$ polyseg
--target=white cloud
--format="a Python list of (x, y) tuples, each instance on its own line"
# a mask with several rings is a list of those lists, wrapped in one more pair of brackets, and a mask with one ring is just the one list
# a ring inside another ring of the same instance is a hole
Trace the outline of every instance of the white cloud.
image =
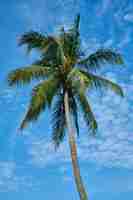
[(66, 148), (64, 148), (64, 145), (61, 145), (59, 149), (55, 152), (54, 146), (51, 141), (46, 141), (46, 139), (32, 143), (31, 144), (31, 148), (29, 150), (29, 154), (31, 157), (30, 163), (34, 163), (36, 166), (41, 167), (45, 167), (50, 164), (56, 164), (57, 162), (57, 160), (61, 162), (68, 162), (70, 160), (68, 152), (68, 145), (65, 144)]
[(24, 175), (18, 174), (18, 172), (17, 171), (23, 168), (22, 164), (21, 166), (12, 161), (0, 161), (0, 192), (17, 191), (21, 188), (22, 190), (22, 187), (26, 189), (33, 189), (33, 185), (34, 187), (34, 189), (38, 189), (40, 183), (36, 179), (36, 182), (33, 177), (28, 175)]
[(101, 45), (99, 41), (95, 38), (92, 38), (88, 40), (82, 40), (82, 47), (85, 53), (88, 55), (95, 52), (98, 48), (100, 48)]
[(102, 3), (100, 0), (100, 4), (97, 8), (97, 11), (98, 15), (102, 16), (103, 15), (107, 12), (108, 9), (111, 9), (111, 6), (112, 0), (102, 0)]
[(121, 41), (117, 46), (119, 48), (123, 48), (126, 46), (124, 45), (128, 45), (132, 38), (131, 35), (132, 32), (129, 28), (125, 33)]
[(0, 162), (0, 177), (3, 178), (11, 178), (13, 176), (15, 168), (15, 164), (12, 162)]
[[(58, 29), (59, 25), (65, 25), (67, 28), (67, 25), (71, 22), (73, 17), (77, 12), (79, 6), (79, 2), (78, 0), (75, 2), (74, 0), (66, 1), (61, 1), (59, 0), (54, 2), (54, 4), (52, 0), (49, 1), (45, 0), (40, 0), (39, 4), (34, 0), (31, 2), (33, 3), (27, 2), (25, 2), (17, 4), (18, 15), (23, 21), (25, 25), (26, 25), (28, 29), (32, 29), (44, 31), (46, 32), (50, 31), (54, 32)], [(53, 14), (54, 11), (54, 16)]]
[(106, 48), (111, 47), (113, 44), (113, 40), (112, 39), (108, 39), (108, 40), (104, 42), (103, 46)]
[(133, 22), (133, 13), (127, 13), (124, 17), (125, 22), (126, 21)]

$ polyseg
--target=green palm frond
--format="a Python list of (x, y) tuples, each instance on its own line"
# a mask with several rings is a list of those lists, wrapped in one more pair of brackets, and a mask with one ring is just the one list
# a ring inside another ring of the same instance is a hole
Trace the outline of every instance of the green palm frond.
[(41, 66), (46, 67), (48, 66), (49, 68), (49, 66), (52, 67), (50, 62), (46, 59), (45, 58), (43, 55), (41, 58), (33, 62), (33, 65), (37, 65)]
[(31, 32), (28, 32), (22, 35), (19, 41), (19, 45), (21, 46), (22, 45), (27, 45), (27, 49), (28, 53), (33, 49), (43, 50), (46, 51), (49, 47), (50, 46), (54, 44), (54, 46), (56, 42), (54, 37), (50, 36), (47, 36), (47, 37), (43, 35), (40, 33), (33, 31), (29, 31)]
[(68, 75), (67, 80), (68, 84), (70, 82), (72, 89), (72, 90), (76, 90), (79, 89), (83, 91), (85, 91), (89, 86), (90, 81), (87, 76), (83, 73), (82, 73), (80, 69), (75, 68), (74, 67)]
[(27, 51), (29, 52), (34, 48), (41, 49), (43, 48), (47, 38), (43, 35), (40, 33), (33, 31), (29, 31), (31, 32), (28, 32), (24, 34), (20, 37), (19, 43), (20, 47), (22, 45), (27, 45)]
[(44, 59), (54, 65), (55, 63), (55, 65), (59, 65), (63, 63), (64, 59), (64, 51), (63, 51), (61, 43), (56, 38), (56, 40), (50, 43), (45, 50), (43, 54)]
[[(69, 30), (69, 34), (70, 32), (73, 36), (78, 37), (79, 35), (79, 30), (80, 18), (80, 14), (77, 14), (74, 20), (74, 23), (73, 23), (71, 28)], [(76, 39), (77, 39), (77, 38), (76, 37)]]
[(77, 32), (79, 32), (79, 28), (80, 18), (80, 14), (76, 14), (78, 15), (75, 17), (74, 25), (76, 33)]
[(48, 67), (43, 67), (39, 65), (32, 65), (28, 67), (24, 67), (22, 68), (16, 69), (12, 71), (8, 74), (8, 82), (9, 86), (12, 86), (18, 84), (23, 84), (21, 85), (29, 83), (31, 80), (36, 79), (44, 78), (48, 77), (49, 73), (50, 75), (51, 69)]
[(79, 136), (79, 132), (78, 119), (78, 109), (75, 97), (74, 96), (72, 93), (72, 92), (73, 91), (69, 92), (69, 101), (70, 111), (73, 117), (76, 130), (77, 134), (77, 136)]
[(98, 50), (94, 53), (90, 55), (86, 58), (78, 62), (79, 65), (83, 65), (85, 67), (89, 70), (96, 70), (100, 68), (103, 64), (113, 64), (120, 65), (124, 64), (123, 58), (122, 57), (120, 53), (118, 53), (111, 49), (100, 49)]
[(94, 134), (96, 133), (97, 129), (98, 125), (97, 127), (97, 123), (93, 113), (91, 110), (91, 108), (87, 100), (87, 98), (86, 98), (84, 93), (80, 90), (78, 90), (77, 93), (77, 98), (83, 114), (83, 116), (86, 122), (88, 129), (89, 127), (89, 131), (90, 131)]
[(35, 87), (34, 87), (32, 92), (32, 96), (28, 110), (24, 119), (21, 124), (20, 130), (21, 129), (22, 129), (26, 126), (28, 122), (37, 120), (41, 112), (44, 111), (46, 106), (50, 106), (53, 98), (55, 96), (58, 89), (58, 79), (57, 81), (55, 77), (51, 77), (53, 78), (49, 78), (49, 79), (42, 82)]
[(52, 111), (53, 111), (52, 114), (52, 122), (51, 120), (52, 128), (52, 138), (56, 148), (59, 147), (60, 144), (64, 138), (65, 134), (66, 122), (65, 116), (64, 99), (64, 95), (62, 94), (58, 94), (54, 103), (54, 105)]
[[(93, 87), (98, 88), (96, 89), (101, 89), (103, 88), (108, 90), (109, 89), (113, 91), (114, 93), (122, 97), (124, 96), (122, 88), (117, 84), (111, 81), (101, 77), (94, 75), (91, 73), (86, 72), (82, 70), (79, 71), (84, 74), (88, 79), (88, 87), (92, 88)], [(86, 81), (86, 85), (87, 87), (87, 83)]]
[(66, 32), (65, 32), (64, 28), (61, 29), (60, 40), (64, 53), (64, 54), (67, 58), (71, 59), (72, 62), (75, 62), (77, 57), (79, 56), (80, 43), (79, 34), (79, 29), (80, 15), (77, 15), (75, 19), (74, 23), (70, 29)]

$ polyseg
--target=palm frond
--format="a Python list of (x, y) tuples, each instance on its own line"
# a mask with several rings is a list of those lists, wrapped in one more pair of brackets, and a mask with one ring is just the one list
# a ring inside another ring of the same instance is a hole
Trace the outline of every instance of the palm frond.
[(80, 40), (79, 35), (80, 37), (79, 30), (80, 16), (80, 14), (76, 14), (78, 15), (75, 17), (74, 23), (72, 27), (69, 31), (72, 38), (71, 44), (72, 43), (71, 53), (71, 57), (73, 57), (73, 59), (77, 59), (80, 54)]
[(74, 67), (68, 75), (67, 79), (68, 83), (70, 82), (72, 89), (75, 90), (79, 89), (83, 91), (84, 91), (88, 88), (89, 82), (88, 77), (83, 73), (82, 73), (80, 69), (75, 68)]
[(27, 45), (27, 51), (29, 52), (34, 48), (41, 49), (43, 48), (45, 43), (46, 43), (47, 38), (43, 35), (40, 33), (33, 31), (29, 31), (31, 32), (28, 32), (22, 35), (19, 40), (19, 44), (20, 46), (23, 45)]
[(72, 94), (72, 90), (70, 91), (69, 92), (69, 101), (70, 111), (74, 120), (75, 128), (76, 128), (77, 136), (79, 136), (79, 132), (78, 117), (78, 109), (77, 105), (76, 100), (73, 93)]
[(48, 104), (49, 107), (53, 98), (56, 94), (56, 92), (58, 89), (58, 80), (55, 79), (55, 77), (53, 78), (49, 79), (42, 82), (35, 87), (34, 87), (32, 92), (32, 96), (28, 110), (24, 119), (21, 124), (20, 130), (21, 129), (22, 129), (26, 126), (28, 122), (37, 120), (40, 114), (45, 108)]
[(78, 32), (79, 30), (80, 17), (80, 14), (77, 14), (76, 18), (75, 16), (74, 26), (76, 31)]
[(74, 36), (78, 37), (79, 35), (79, 30), (80, 18), (80, 14), (77, 14), (74, 20), (74, 24), (73, 22), (71, 29), (70, 27), (69, 32), (70, 33)]
[[(79, 71), (84, 74), (88, 79), (88, 87), (94, 87), (98, 89), (102, 89), (103, 88), (108, 90), (109, 89), (111, 90), (116, 94), (122, 97), (124, 96), (122, 88), (117, 84), (111, 81), (101, 77), (94, 75), (91, 73), (86, 72), (82, 70)], [(87, 82), (86, 85), (87, 87)]]
[(47, 51), (47, 50), (51, 44), (54, 44), (54, 46), (56, 42), (54, 37), (50, 36), (45, 36), (40, 33), (33, 31), (29, 31), (31, 32), (28, 32), (24, 34), (20, 37), (19, 43), (20, 47), (22, 45), (27, 45), (27, 49), (28, 53), (33, 49), (44, 50), (42, 51)]
[(49, 67), (43, 67), (39, 65), (30, 65), (32, 66), (20, 68), (12, 71), (8, 74), (8, 82), (9, 86), (12, 86), (18, 84), (23, 84), (21, 85), (31, 82), (31, 80), (36, 79), (45, 78), (50, 74), (51, 70)]
[(64, 28), (61, 29), (60, 40), (64, 53), (65, 57), (69, 58), (69, 60), (70, 58), (73, 64), (75, 62), (77, 57), (79, 56), (80, 52), (80, 44), (79, 33), (79, 29), (80, 15), (77, 15), (75, 19), (74, 23), (71, 28), (67, 31), (65, 32)]
[(89, 131), (90, 131), (94, 134), (96, 133), (97, 129), (98, 125), (97, 127), (97, 123), (93, 113), (91, 110), (91, 108), (87, 100), (87, 98), (86, 98), (84, 93), (80, 90), (78, 90), (77, 93), (77, 98), (83, 114), (83, 116), (86, 122), (88, 129), (89, 127)]
[(63, 94), (59, 94), (56, 98), (52, 111), (52, 118), (51, 122), (52, 126), (52, 138), (56, 148), (59, 147), (60, 143), (63, 141), (65, 134), (66, 122), (65, 115), (64, 100), (64, 96)]
[(64, 59), (64, 54), (61, 43), (56, 38), (56, 40), (50, 43), (49, 44), (45, 50), (43, 54), (45, 60), (46, 60), (52, 64), (59, 65), (63, 63)]
[(122, 57), (120, 53), (118, 53), (111, 49), (100, 49), (98, 50), (94, 53), (90, 55), (86, 58), (78, 62), (78, 64), (83, 66), (89, 70), (96, 70), (100, 68), (103, 64), (113, 64), (120, 65), (124, 64), (123, 58)]

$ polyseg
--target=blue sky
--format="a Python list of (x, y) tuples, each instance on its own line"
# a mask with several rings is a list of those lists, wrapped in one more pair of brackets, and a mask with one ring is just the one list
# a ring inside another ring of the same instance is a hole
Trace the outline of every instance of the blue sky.
[(116, 66), (111, 67), (107, 66), (103, 67), (102, 74), (121, 85), (125, 94), (125, 98), (121, 99), (110, 92), (108, 92), (101, 96), (94, 93), (89, 95), (92, 107), (99, 124), (99, 131), (95, 138), (88, 136), (86, 127), (81, 116), (79, 121), (81, 130), (78, 142), (78, 151), (82, 175), (91, 200), (107, 199), (110, 200), (132, 200), (133, 194), (133, 128), (132, 124), (133, 120), (133, 109), (132, 105), (133, 97), (133, 59), (132, 55), (133, 47), (133, 4), (132, 0), (127, 0), (123, 1), (119, 0), (56, 0), (55, 2), (51, 0), (40, 0), (39, 3), (35, 0), (9, 0), (0, 0), (0, 63), (1, 67), (0, 80), (0, 112), (1, 110), (0, 122), (0, 198), (4, 200), (13, 200), (11, 199), (28, 200), (42, 199), (49, 200), (53, 199), (74, 200), (78, 198), (72, 175), (72, 171), (68, 145), (66, 139), (57, 152), (54, 152), (50, 137), (50, 130), (49, 111), (42, 115), (37, 123), (28, 127), (21, 135), (17, 134), (17, 130), (20, 121), (24, 115), (28, 102), (32, 84), (24, 88), (16, 88), (12, 90), (7, 86), (6, 79), (7, 74), (10, 70), (27, 65), (33, 61), (37, 56), (34, 52), (29, 58), (26, 54), (24, 48), (18, 48), (17, 41), (20, 35), (25, 32), (32, 29), (53, 34), (58, 32), (58, 28), (62, 25), (69, 26), (73, 20), (76, 13), (80, 12), (81, 16), (81, 23), (80, 27), (82, 43), (83, 47), (90, 53), (101, 47), (112, 47), (119, 50), (123, 54), (125, 61), (125, 66), (120, 67)]

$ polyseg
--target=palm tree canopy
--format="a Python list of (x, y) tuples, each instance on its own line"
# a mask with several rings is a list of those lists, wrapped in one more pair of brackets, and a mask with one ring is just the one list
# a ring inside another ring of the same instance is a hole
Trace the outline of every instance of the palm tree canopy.
[(42, 111), (48, 106), (52, 108), (52, 120), (53, 140), (57, 147), (63, 139), (65, 135), (66, 123), (65, 117), (64, 102), (64, 95), (67, 90), (69, 98), (69, 103), (71, 115), (77, 131), (77, 134), (79, 134), (78, 120), (78, 105), (80, 107), (87, 125), (90, 130), (95, 133), (97, 129), (97, 123), (94, 115), (92, 111), (91, 112), (91, 107), (86, 96), (86, 90), (92, 89), (99, 89), (103, 88), (110, 89), (118, 95), (123, 96), (123, 92), (119, 85), (108, 80), (104, 78), (94, 75), (92, 71), (95, 71), (106, 64), (119, 65), (123, 64), (123, 60), (121, 54), (111, 49), (99, 49), (91, 55), (86, 56), (83, 52), (81, 46), (80, 36), (79, 29), (80, 15), (77, 15), (72, 26), (66, 31), (63, 26), (60, 30), (60, 33), (56, 36), (46, 35), (33, 31), (28, 32), (22, 35), (19, 41), (19, 45), (24, 45), (27, 47), (27, 51), (30, 52), (34, 49), (40, 52), (40, 56), (39, 60), (35, 61), (31, 66), (21, 68), (11, 71), (8, 75), (8, 82), (11, 87), (17, 84), (23, 85), (28, 83), (35, 79), (42, 81), (33, 89), (30, 103), (26, 114), (21, 124), (20, 128), (22, 129), (26, 126), (28, 122), (32, 121), (37, 120)]

